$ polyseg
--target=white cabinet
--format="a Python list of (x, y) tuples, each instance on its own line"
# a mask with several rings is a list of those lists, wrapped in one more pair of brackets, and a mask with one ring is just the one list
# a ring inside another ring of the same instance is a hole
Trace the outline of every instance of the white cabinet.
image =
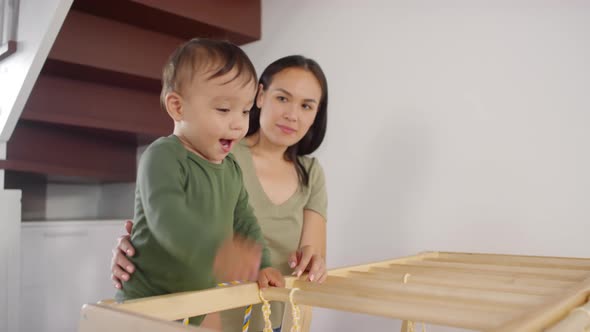
[(113, 297), (115, 291), (110, 280), (110, 267), (111, 250), (117, 238), (124, 231), (122, 219), (117, 221), (51, 222), (22, 222), (21, 253), (20, 332), (73, 332), (77, 331), (80, 309), (83, 304)]
[(21, 192), (18, 190), (4, 190), (0, 189), (0, 331), (18, 331), (19, 275), (20, 271), (19, 264), (19, 249), (21, 214)]

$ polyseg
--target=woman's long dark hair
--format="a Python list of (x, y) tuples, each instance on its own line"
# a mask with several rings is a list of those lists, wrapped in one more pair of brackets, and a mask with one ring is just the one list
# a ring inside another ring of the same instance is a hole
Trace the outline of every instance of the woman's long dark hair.
[[(262, 84), (262, 89), (266, 91), (271, 84), (274, 77), (277, 73), (289, 68), (300, 68), (308, 71), (312, 73), (320, 83), (321, 90), (321, 97), (318, 106), (318, 111), (313, 123), (303, 138), (295, 144), (287, 148), (285, 155), (285, 159), (295, 164), (300, 183), (306, 186), (309, 184), (309, 174), (297, 157), (309, 154), (315, 151), (321, 144), (325, 136), (327, 124), (328, 90), (327, 81), (323, 72), (318, 63), (313, 60), (300, 55), (293, 55), (281, 58), (270, 64), (263, 72), (259, 80), (259, 88)], [(255, 103), (250, 112), (249, 129), (246, 136), (250, 136), (258, 132), (260, 128), (260, 109)]]

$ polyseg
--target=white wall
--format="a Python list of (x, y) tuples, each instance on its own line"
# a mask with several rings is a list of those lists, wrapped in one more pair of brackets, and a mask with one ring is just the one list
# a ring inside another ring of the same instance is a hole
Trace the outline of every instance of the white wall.
[(19, 300), (20, 282), (20, 257), (19, 253), (20, 247), (20, 205), (21, 192), (17, 190), (4, 190), (0, 189), (0, 331), (18, 331)]
[[(284, 55), (301, 54), (314, 58), (323, 66), (330, 84), (330, 119), (326, 141), (318, 153), (327, 175), (329, 196), (328, 264), (332, 267), (382, 259), (429, 250), (514, 253), (543, 255), (590, 256), (589, 242), (590, 238), (590, 99), (588, 95), (590, 80), (590, 2), (581, 0), (564, 2), (546, 0), (494, 1), (453, 0), (449, 1), (349, 0), (263, 0), (263, 40), (244, 47), (260, 71), (272, 61)], [(352, 331), (393, 329), (397, 322), (323, 310), (317, 312), (313, 324), (313, 331)]]
[(71, 5), (74, 0), (20, 0), (20, 6), (17, 33), (17, 52), (0, 62), (0, 103), (0, 143), (8, 141), (44, 62)]
[[(5, 159), (6, 157), (6, 143), (2, 143), (0, 140), (0, 160)], [(0, 170), (0, 190), (4, 189), (4, 170)]]

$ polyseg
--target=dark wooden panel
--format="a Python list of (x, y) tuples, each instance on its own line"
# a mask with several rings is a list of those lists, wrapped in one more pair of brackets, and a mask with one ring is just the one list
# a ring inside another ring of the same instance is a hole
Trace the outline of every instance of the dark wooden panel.
[(71, 9), (49, 54), (49, 59), (142, 77), (160, 80), (162, 68), (169, 56), (177, 46), (186, 40), (161, 33), (150, 31), (131, 25), (77, 11)]
[(176, 36), (185, 39), (196, 37), (203, 37), (227, 39), (239, 45), (261, 39), (261, 0), (255, 0), (109, 0), (75, 0), (73, 8), (95, 15), (109, 18), (141, 27), (149, 30), (156, 31)]
[(161, 80), (152, 78), (118, 72), (109, 70), (101, 69), (95, 67), (66, 62), (58, 60), (47, 59), (42, 69), (41, 74), (49, 75), (97, 83), (114, 87), (118, 87), (142, 90), (153, 93), (159, 94), (161, 90)]
[(41, 75), (38, 79), (25, 106), (21, 119), (49, 123), (109, 130), (157, 137), (171, 134), (173, 129), (173, 121), (159, 105), (159, 94), (92, 83), (45, 75)]
[(112, 181), (131, 182), (135, 181), (136, 167), (136, 145), (132, 143), (127, 143), (102, 135), (98, 132), (89, 132), (83, 129), (47, 125), (20, 120), (13, 134), (7, 145), (7, 160), (0, 160), (0, 168), (10, 170), (50, 175), (92, 178), (102, 181)]

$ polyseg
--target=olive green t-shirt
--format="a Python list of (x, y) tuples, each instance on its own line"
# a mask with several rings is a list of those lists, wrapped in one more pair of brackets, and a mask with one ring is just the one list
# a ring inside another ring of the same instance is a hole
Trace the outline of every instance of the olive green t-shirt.
[[(136, 189), (134, 225), (130, 239), (137, 252), (131, 259), (137, 268), (129, 281), (123, 283), (123, 289), (118, 291), (115, 297), (118, 301), (177, 292), (199, 290), (214, 287), (216, 283), (212, 270), (215, 253), (222, 242), (234, 232), (263, 243), (262, 233), (248, 200), (248, 194), (244, 186), (241, 169), (231, 153), (219, 164), (214, 164), (187, 150), (176, 136), (172, 135), (157, 140), (146, 149), (139, 162)], [(270, 266), (269, 250), (264, 247), (261, 268)]]
[[(296, 192), (286, 201), (279, 205), (274, 204), (265, 193), (256, 174), (251, 153), (246, 141), (244, 139), (231, 150), (243, 172), (243, 178), (245, 186), (249, 194), (250, 204), (253, 208), (270, 252), (272, 266), (278, 269), (285, 275), (290, 275), (292, 270), (288, 265), (288, 256), (298, 249), (303, 223), (304, 209), (312, 210), (322, 215), (327, 221), (327, 195), (323, 170), (317, 159), (305, 156), (299, 157), (309, 175), (309, 183), (307, 187), (300, 184)], [(225, 332), (241, 331), (241, 327), (245, 308), (241, 308), (222, 313), (222, 321)], [(249, 331), (257, 332), (262, 330), (264, 326), (260, 306), (254, 306)], [(281, 326), (284, 307), (283, 303), (272, 303), (272, 313), (271, 318), (274, 328)]]

